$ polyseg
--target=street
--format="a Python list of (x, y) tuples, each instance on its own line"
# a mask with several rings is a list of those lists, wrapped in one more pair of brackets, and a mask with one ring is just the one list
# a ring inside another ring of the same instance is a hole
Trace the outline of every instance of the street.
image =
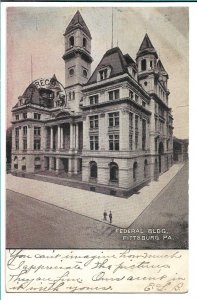
[(65, 248), (63, 249), (72, 248), (79, 249), (90, 248), (119, 249), (123, 248), (144, 249), (160, 249), (187, 248), (188, 218), (188, 164), (187, 163), (161, 192), (137, 218), (128, 229), (120, 230), (119, 228), (64, 209), (9, 190), (7, 192), (7, 224), (6, 228), (7, 248)]

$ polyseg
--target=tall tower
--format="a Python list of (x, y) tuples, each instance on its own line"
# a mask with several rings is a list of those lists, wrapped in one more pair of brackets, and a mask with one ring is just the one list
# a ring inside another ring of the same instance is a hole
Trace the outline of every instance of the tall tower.
[(78, 111), (81, 98), (82, 98), (81, 89), (83, 84), (87, 82), (91, 74), (91, 64), (93, 60), (91, 56), (91, 40), (92, 38), (90, 32), (81, 15), (79, 11), (77, 11), (66, 29), (64, 34), (65, 40), (65, 52), (63, 56), (65, 63), (65, 89), (69, 106), (71, 110)]
[(168, 75), (159, 59), (156, 51), (150, 40), (149, 36), (146, 34), (137, 53), (136, 62), (137, 60), (138, 74), (138, 78), (139, 82), (142, 86), (149, 94), (153, 94), (158, 96), (164, 103), (168, 105), (168, 98), (169, 92), (167, 86)]

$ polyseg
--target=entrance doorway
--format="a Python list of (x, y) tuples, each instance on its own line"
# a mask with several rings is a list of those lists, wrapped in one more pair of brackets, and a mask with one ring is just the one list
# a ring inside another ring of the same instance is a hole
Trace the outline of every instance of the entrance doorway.
[(62, 161), (64, 173), (65, 171), (67, 174), (68, 170), (68, 158), (63, 158), (61, 159)]
[(158, 148), (159, 156), (159, 173), (163, 172), (162, 171), (162, 157), (164, 153), (164, 147), (162, 142), (160, 142), (159, 145), (159, 150)]

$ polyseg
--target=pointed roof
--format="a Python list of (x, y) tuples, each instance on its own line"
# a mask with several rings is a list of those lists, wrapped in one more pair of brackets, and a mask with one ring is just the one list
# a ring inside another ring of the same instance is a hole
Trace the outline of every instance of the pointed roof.
[(67, 27), (65, 33), (65, 35), (68, 34), (74, 30), (79, 28), (79, 29), (83, 30), (86, 35), (91, 39), (91, 35), (89, 30), (79, 11), (79, 9), (75, 14), (74, 16)]
[(145, 54), (155, 54), (157, 58), (158, 57), (157, 53), (147, 33), (146, 33), (144, 38), (139, 49), (137, 53), (137, 57), (138, 57)]
[(128, 65), (128, 64), (122, 52), (119, 47), (116, 47), (111, 49), (106, 52), (98, 65), (87, 83), (87, 84), (91, 84), (97, 82), (97, 74), (99, 70), (106, 67), (110, 67), (111, 68), (111, 72), (109, 78), (114, 77), (118, 75), (122, 74), (128, 71), (127, 69)]

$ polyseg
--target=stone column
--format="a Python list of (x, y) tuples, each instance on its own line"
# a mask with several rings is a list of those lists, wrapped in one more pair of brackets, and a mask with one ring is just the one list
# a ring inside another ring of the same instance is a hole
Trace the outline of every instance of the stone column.
[(60, 125), (58, 125), (58, 130), (57, 135), (58, 133), (57, 138), (57, 150), (61, 149), (60, 148), (60, 141), (61, 143), (60, 139), (61, 137), (60, 133), (61, 135), (60, 129), (61, 131)]
[(49, 157), (49, 170), (51, 171), (53, 168), (53, 158), (51, 157)]
[(70, 150), (74, 149), (73, 148), (73, 125), (74, 124), (70, 123)]
[(75, 158), (74, 161), (74, 174), (78, 174), (78, 158)]
[(60, 138), (61, 136), (60, 140), (61, 140), (60, 148), (63, 149), (63, 127), (61, 127), (60, 130)]
[(50, 149), (53, 150), (53, 127), (51, 127), (50, 132)]
[(79, 131), (78, 122), (76, 125), (76, 143), (75, 148), (78, 152), (79, 146)]
[(73, 173), (73, 158), (69, 158), (68, 161), (68, 175), (72, 175)]
[(27, 126), (27, 152), (28, 150), (32, 150), (31, 147), (31, 135), (30, 132), (31, 134), (31, 130), (30, 126)]

